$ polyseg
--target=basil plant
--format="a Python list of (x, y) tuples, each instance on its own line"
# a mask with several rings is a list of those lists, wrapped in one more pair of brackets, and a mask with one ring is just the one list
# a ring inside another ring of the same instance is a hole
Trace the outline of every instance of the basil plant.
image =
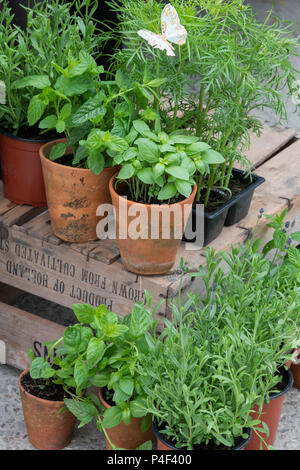
[[(126, 138), (129, 146), (124, 152), (115, 154), (114, 159), (115, 164), (122, 166), (118, 176), (118, 181), (125, 181), (128, 187), (130, 198), (135, 201), (149, 204), (154, 203), (158, 200), (167, 203), (176, 202), (182, 198), (187, 198), (191, 195), (193, 187), (197, 183), (197, 193), (201, 192), (203, 176), (209, 174), (211, 166), (224, 162), (222, 155), (214, 150), (206, 143), (201, 141), (199, 137), (182, 133), (178, 131), (168, 134), (161, 129), (159, 117), (155, 111), (150, 108), (142, 111), (138, 119), (133, 120), (131, 129)], [(146, 121), (155, 121), (154, 129), (152, 130)]]

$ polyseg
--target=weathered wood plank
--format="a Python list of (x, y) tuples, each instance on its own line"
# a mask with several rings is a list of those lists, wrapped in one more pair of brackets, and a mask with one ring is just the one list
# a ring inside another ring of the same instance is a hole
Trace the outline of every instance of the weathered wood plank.
[[(272, 156), (279, 152), (283, 147), (295, 137), (296, 131), (292, 129), (286, 128), (264, 126), (262, 133), (260, 137), (258, 137), (253, 133), (250, 140), (250, 148), (245, 153), (246, 157), (252, 162), (253, 166), (252, 169), (257, 168), (261, 165), (268, 159)], [(235, 165), (238, 167), (240, 165)]]
[(21, 225), (25, 223), (29, 220), (39, 214), (44, 210), (40, 208), (34, 208), (30, 206), (25, 205), (21, 206), (17, 205), (3, 215), (0, 220), (4, 226), (9, 227), (13, 225)]
[(98, 241), (82, 244), (71, 244), (70, 248), (76, 251), (81, 253), (88, 258), (91, 258), (103, 263), (107, 264), (111, 264), (118, 260), (120, 256), (120, 252), (118, 242), (117, 240), (111, 240), (107, 239), (107, 240)]
[(54, 235), (52, 231), (51, 226), (50, 218), (48, 210), (45, 210), (32, 219), (25, 223), (20, 226), (20, 230), (23, 232), (28, 233), (40, 240), (44, 240), (56, 245), (63, 243), (63, 241)]
[(24, 369), (31, 365), (26, 353), (27, 348), (33, 349), (37, 355), (44, 355), (44, 349), (42, 343), (60, 338), (63, 334), (65, 328), (58, 324), (31, 314), (24, 311), (0, 302), (0, 340), (5, 342), (6, 348), (6, 364), (13, 366), (20, 369)]
[(0, 301), (11, 305), (15, 303), (18, 300), (24, 295), (24, 292), (18, 289), (6, 284), (1, 283), (0, 281)]
[(13, 208), (16, 207), (16, 204), (10, 201), (4, 197), (3, 188), (3, 183), (1, 179), (0, 181), (0, 217)]

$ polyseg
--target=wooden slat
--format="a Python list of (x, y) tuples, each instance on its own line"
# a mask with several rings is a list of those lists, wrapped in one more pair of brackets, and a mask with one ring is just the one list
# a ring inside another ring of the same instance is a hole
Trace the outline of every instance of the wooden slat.
[(16, 204), (10, 201), (4, 197), (3, 188), (3, 183), (1, 179), (0, 181), (0, 217), (13, 208), (16, 207)]
[(88, 258), (91, 258), (103, 263), (107, 264), (111, 264), (115, 262), (119, 259), (120, 255), (119, 245), (117, 240), (111, 240), (107, 239), (107, 240), (91, 242), (92, 243), (78, 244), (71, 244), (70, 248), (76, 251), (81, 253)]
[(24, 294), (24, 292), (11, 286), (0, 282), (0, 301), (11, 305), (13, 304), (21, 298)]
[(32, 219), (32, 218), (41, 213), (45, 209), (38, 208), (34, 208), (30, 206), (25, 205), (21, 206), (17, 205), (2, 216), (0, 220), (4, 226), (9, 227), (13, 225), (21, 225)]
[[(250, 142), (250, 146), (249, 150), (245, 152), (246, 157), (252, 162), (253, 166), (252, 169), (257, 168), (265, 162), (269, 158), (277, 153), (295, 137), (296, 131), (292, 129), (286, 128), (264, 126), (262, 133), (260, 137), (257, 137), (254, 133), (251, 137)], [(235, 166), (239, 167), (238, 165)]]
[(6, 363), (17, 368), (22, 369), (27, 368), (30, 364), (26, 351), (27, 347), (33, 349), (37, 352), (43, 353), (43, 349), (41, 343), (57, 339), (62, 336), (65, 328), (58, 324), (31, 314), (24, 311), (0, 302), (0, 340), (4, 341), (6, 348)]
[(56, 245), (63, 243), (62, 240), (55, 236), (52, 231), (51, 226), (50, 218), (48, 210), (44, 211), (32, 219), (21, 226), (20, 230), (26, 233), (28, 233), (40, 240), (44, 240), (53, 244)]

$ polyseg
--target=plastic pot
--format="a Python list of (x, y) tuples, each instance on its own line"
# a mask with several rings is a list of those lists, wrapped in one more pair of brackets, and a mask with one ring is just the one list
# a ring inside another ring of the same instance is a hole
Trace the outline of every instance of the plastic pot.
[(16, 137), (1, 129), (0, 132), (0, 150), (2, 174), (4, 194), (6, 198), (15, 203), (21, 205), (30, 205), (34, 207), (42, 207), (46, 206), (46, 198), (45, 189), (39, 153), (40, 147), (50, 140), (33, 140)]
[[(159, 432), (156, 419), (154, 419), (152, 424), (152, 428), (155, 436), (157, 440), (157, 449), (160, 450), (174, 450), (179, 451), (182, 449), (176, 447), (166, 440), (160, 432)], [(247, 428), (246, 431), (248, 435), (248, 437), (241, 442), (241, 443), (231, 448), (228, 448), (228, 450), (244, 450), (245, 447), (251, 438), (252, 432), (250, 428)]]
[[(116, 215), (116, 231), (119, 242), (120, 252), (123, 265), (128, 271), (139, 274), (146, 275), (155, 275), (167, 273), (172, 267), (175, 261), (178, 248), (181, 242), (184, 229), (184, 213), (188, 219), (197, 190), (197, 185), (194, 185), (192, 193), (189, 198), (177, 203), (169, 205), (167, 204), (156, 205), (143, 204), (128, 200), (117, 193), (114, 188), (115, 183), (118, 172), (111, 179), (109, 185), (112, 201)], [(138, 213), (143, 214), (143, 218), (140, 224), (140, 231), (139, 238), (134, 239), (130, 231), (131, 225), (138, 217)], [(152, 236), (154, 227), (157, 229), (157, 237)], [(181, 217), (175, 217), (176, 211)], [(153, 223), (154, 220), (158, 221), (157, 224)], [(168, 232), (167, 237), (163, 234)]]
[(21, 382), (23, 377), (29, 373), (28, 368), (19, 375), (19, 388), (23, 411), (24, 418), (27, 430), (28, 438), (32, 445), (39, 450), (57, 450), (62, 449), (68, 445), (71, 441), (76, 419), (66, 408), (62, 413), (58, 414), (66, 404), (62, 401), (52, 401), (39, 398), (27, 392), (23, 387)]
[[(142, 432), (141, 425), (142, 427), (142, 418), (136, 418), (132, 417), (131, 421), (127, 426), (123, 421), (118, 425), (112, 428), (106, 429), (106, 433), (107, 433), (111, 442), (116, 446), (123, 449), (133, 450), (145, 442), (150, 440), (153, 441), (154, 439), (154, 435), (151, 426), (146, 432)], [(99, 391), (99, 398), (101, 402), (106, 409), (109, 409), (111, 406), (107, 403), (103, 397), (103, 391), (102, 387)], [(110, 443), (105, 436), (106, 444), (106, 449), (111, 450)]]
[[(62, 142), (66, 143), (67, 139), (60, 139), (43, 145), (40, 149), (40, 154), (45, 184), (48, 206), (53, 233), (64, 241), (76, 243), (82, 243), (97, 240), (96, 228), (98, 223), (101, 219), (96, 213), (98, 206), (102, 204), (111, 204), (111, 200), (108, 186), (110, 178), (116, 171), (116, 167), (106, 168), (98, 175), (94, 174), (91, 170), (71, 167), (54, 162), (48, 159), (52, 146), (58, 143)], [(66, 156), (73, 153), (72, 148), (66, 149)]]
[[(269, 431), (269, 435), (267, 438), (265, 434), (260, 434), (268, 446), (273, 446), (275, 441), (283, 403), (287, 393), (293, 385), (293, 377), (290, 369), (283, 368), (281, 371), (281, 377), (285, 378), (286, 385), (282, 391), (270, 395), (270, 399), (268, 403), (263, 404), (261, 415), (259, 412), (259, 407), (256, 405), (253, 406), (253, 411), (250, 416), (255, 420), (259, 419), (263, 422), (267, 424)], [(246, 450), (268, 450), (264, 443), (261, 444), (261, 440), (254, 430), (252, 436), (246, 447)]]
[[(224, 226), (230, 226), (239, 222), (243, 218), (247, 216), (251, 203), (255, 189), (265, 181), (264, 178), (254, 174), (252, 174), (252, 183), (244, 190), (241, 193), (234, 196), (229, 200), (221, 205), (218, 209), (211, 211), (204, 210), (204, 215), (203, 212), (203, 205), (196, 202), (194, 202), (192, 210), (191, 219), (189, 223), (195, 233), (197, 225), (199, 228), (204, 222), (203, 237), (203, 246), (207, 245), (217, 238), (221, 233)], [(232, 170), (233, 175), (239, 175), (243, 174), (243, 171), (236, 169)], [(184, 236), (183, 241), (196, 242), (196, 237), (191, 239)], [(211, 191), (218, 191), (216, 188)]]
[[(229, 208), (225, 221), (225, 226), (230, 226), (235, 224), (247, 216), (251, 203), (255, 189), (263, 183), (266, 182), (264, 178), (255, 174), (252, 174), (252, 181), (246, 189), (245, 189), (239, 194), (235, 196), (231, 199), (231, 205)], [(243, 175), (244, 171), (237, 169), (233, 169), (233, 175)]]

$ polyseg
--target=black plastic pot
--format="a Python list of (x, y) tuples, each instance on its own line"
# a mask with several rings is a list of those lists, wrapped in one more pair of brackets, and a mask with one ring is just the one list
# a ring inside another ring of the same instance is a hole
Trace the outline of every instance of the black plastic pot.
[[(229, 208), (227, 216), (225, 220), (225, 226), (230, 226), (235, 224), (245, 217), (247, 216), (251, 203), (255, 189), (263, 183), (266, 182), (264, 178), (255, 174), (252, 174), (251, 180), (249, 176), (250, 185), (243, 191), (239, 194), (233, 197), (230, 201), (232, 204)], [(233, 175), (243, 175), (244, 171), (237, 169), (233, 169)]]
[[(196, 202), (194, 202), (191, 215), (182, 241), (195, 242), (197, 237), (191, 238), (188, 234), (190, 229), (195, 233), (196, 231), (196, 227), (198, 227), (199, 233), (204, 220), (204, 227), (202, 227), (202, 237), (198, 235), (198, 242), (202, 244), (202, 246), (206, 246), (219, 236), (224, 226), (230, 226), (237, 223), (242, 219), (247, 216), (251, 203), (255, 189), (265, 181), (265, 179), (255, 174), (252, 174), (252, 179), (247, 188), (240, 193), (234, 196), (225, 203), (221, 204), (219, 208), (210, 212), (205, 209), (203, 215), (203, 205)], [(243, 175), (243, 171), (238, 169), (233, 169), (233, 175)]]
[[(187, 449), (183, 449), (177, 448), (172, 444), (166, 440), (160, 432), (159, 432), (156, 419), (154, 419), (152, 425), (152, 427), (153, 431), (158, 443), (158, 449), (161, 450), (167, 450), (167, 449), (179, 451), (181, 450), (185, 450)], [(242, 450), (248, 443), (251, 437), (252, 433), (252, 432), (251, 428), (247, 428), (246, 427), (245, 432), (249, 436), (237, 445), (227, 449), (230, 450)]]

